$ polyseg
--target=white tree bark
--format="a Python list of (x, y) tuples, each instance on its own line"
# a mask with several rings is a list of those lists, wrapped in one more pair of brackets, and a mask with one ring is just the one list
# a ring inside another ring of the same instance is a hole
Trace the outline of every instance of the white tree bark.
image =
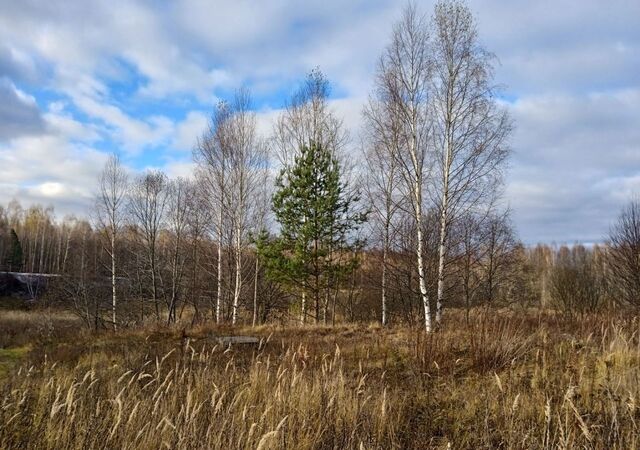
[(436, 311), (436, 322), (439, 326), (442, 318), (443, 307), (444, 285), (446, 246), (446, 242), (448, 219), (449, 183), (451, 155), (451, 147), (447, 138), (447, 146), (444, 167), (443, 186), (441, 202), (438, 257), (438, 277), (437, 288)]
[(223, 270), (222, 259), (223, 253), (222, 248), (223, 242), (222, 238), (223, 220), (223, 212), (221, 207), (218, 216), (218, 230), (217, 253), (217, 283), (216, 306), (216, 310), (215, 315), (217, 324), (221, 324), (221, 314), (222, 292)]
[[(104, 238), (103, 245), (110, 258), (111, 284), (112, 295), (111, 304), (111, 317), (113, 329), (117, 330), (117, 236), (122, 219), (125, 197), (128, 187), (128, 177), (116, 154), (110, 156), (100, 176), (100, 190), (97, 197), (96, 208), (97, 227), (101, 230)], [(96, 302), (96, 328), (98, 323), (98, 306)]]
[(424, 242), (423, 229), (421, 198), (421, 188), (419, 184), (416, 184), (414, 194), (416, 197), (415, 214), (415, 218), (417, 230), (417, 246), (416, 251), (418, 270), (420, 291), (423, 305), (425, 330), (428, 333), (432, 331), (430, 304), (426, 284), (426, 278), (424, 265), (423, 242)]
[(431, 79), (434, 165), (441, 172), (432, 179), (434, 187), (433, 197), (439, 208), (440, 218), (438, 256), (438, 280), (436, 306), (436, 323), (441, 323), (444, 305), (444, 289), (449, 231), (449, 227), (467, 212), (489, 207), (495, 201), (501, 182), (501, 168), (509, 152), (505, 141), (512, 127), (506, 112), (495, 101), (495, 87), (491, 85), (493, 73), (492, 56), (479, 44), (475, 21), (468, 6), (456, 1), (447, 1), (436, 4), (432, 25), (433, 42), (432, 46), (434, 70)]
[(236, 227), (235, 246), (235, 276), (234, 295), (233, 302), (232, 321), (232, 325), (236, 325), (238, 316), (238, 310), (242, 284), (242, 246), (241, 231), (240, 227)]
[(114, 219), (112, 222), (112, 228), (110, 244), (111, 244), (111, 273), (112, 295), (112, 317), (113, 327), (114, 331), (117, 330), (117, 315), (116, 311), (117, 303), (117, 293), (116, 284), (117, 280), (116, 275), (116, 232), (117, 232)]

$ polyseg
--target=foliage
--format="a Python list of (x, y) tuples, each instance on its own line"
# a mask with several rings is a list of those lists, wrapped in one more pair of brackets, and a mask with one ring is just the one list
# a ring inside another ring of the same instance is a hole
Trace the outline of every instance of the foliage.
[(312, 293), (316, 299), (317, 310), (319, 293), (333, 281), (342, 279), (357, 267), (355, 251), (362, 244), (353, 236), (366, 219), (366, 213), (355, 211), (355, 204), (359, 199), (357, 195), (349, 192), (346, 184), (341, 179), (340, 165), (334, 155), (318, 143), (313, 142), (302, 147), (292, 166), (282, 170), (276, 182), (276, 192), (273, 197), (273, 211), (280, 228), (280, 236), (271, 242), (261, 239), (259, 247), (270, 276), (288, 283), (298, 289)]

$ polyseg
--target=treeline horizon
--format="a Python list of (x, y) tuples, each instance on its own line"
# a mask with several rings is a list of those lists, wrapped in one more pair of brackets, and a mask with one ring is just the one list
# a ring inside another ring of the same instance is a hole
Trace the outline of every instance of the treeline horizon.
[[(471, 269), (464, 261), (455, 269), (463, 275), (462, 290), (458, 289), (450, 293), (452, 308), (475, 308), (480, 306), (553, 309), (570, 314), (591, 313), (634, 304), (633, 300), (625, 301), (618, 294), (622, 288), (614, 289), (615, 278), (606, 264), (616, 247), (610, 242), (589, 246), (538, 244), (528, 247), (513, 239), (510, 244), (494, 254), (496, 262), (494, 270), (481, 271), (479, 262)], [(24, 209), (14, 200), (9, 207), (0, 206), (0, 262), (2, 271), (20, 271), (63, 275), (40, 300), (45, 304), (69, 308), (81, 317), (89, 328), (111, 327), (107, 315), (110, 311), (110, 273), (105, 262), (110, 259), (101, 242), (100, 232), (94, 229), (89, 220), (66, 216), (62, 221), (56, 221), (53, 208), (46, 208), (36, 205)], [(216, 319), (215, 263), (217, 252), (216, 241), (210, 238), (187, 244), (196, 259), (186, 258), (180, 285), (181, 299), (176, 305), (180, 312), (192, 307), (196, 314), (188, 314), (195, 321)], [(154, 317), (155, 305), (148, 296), (149, 285), (135, 263), (139, 263), (141, 244), (134, 228), (130, 227), (123, 234), (124, 260), (131, 261), (122, 268), (121, 277), (130, 281), (121, 287), (127, 303), (121, 306), (124, 325), (139, 323)], [(355, 273), (363, 293), (355, 299), (350, 291), (352, 303), (340, 301), (340, 321), (357, 321), (368, 322), (381, 320), (380, 291), (380, 248), (368, 247), (363, 249), (362, 263)], [(296, 299), (266, 278), (263, 268), (258, 267), (258, 290), (247, 289), (240, 302), (242, 323), (252, 323), (254, 306), (258, 305), (257, 324), (275, 320), (297, 321), (296, 312), (290, 310)], [(397, 251), (391, 256), (398, 263), (390, 264), (395, 286), (391, 287), (390, 323), (416, 324), (420, 322), (420, 309), (415, 282), (402, 266), (411, 258), (410, 251)], [(159, 242), (159, 255), (162, 277), (161, 309), (168, 308), (170, 296), (165, 279), (172, 285), (170, 251), (175, 238), (168, 230), (163, 230)], [(224, 286), (222, 321), (231, 321), (232, 303), (230, 286)], [(12, 260), (13, 230), (20, 244), (22, 257), (20, 267)], [(233, 274), (229, 248), (222, 250), (228, 260), (223, 272)], [(249, 251), (245, 257), (251, 262), (247, 266), (255, 269), (255, 251)], [(402, 295), (413, 297), (413, 301), (400, 301)], [(253, 270), (247, 269), (246, 278), (252, 278)], [(202, 247), (202, 255), (198, 256), (199, 251), (194, 245)]]

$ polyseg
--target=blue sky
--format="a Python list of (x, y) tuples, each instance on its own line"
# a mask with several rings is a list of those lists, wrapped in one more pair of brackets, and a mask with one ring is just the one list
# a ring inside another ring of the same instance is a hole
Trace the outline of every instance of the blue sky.
[[(319, 65), (333, 83), (333, 108), (351, 130), (352, 151), (357, 152), (361, 108), (371, 87), (374, 68), (405, 3), (385, 0), (251, 1), (188, 0), (165, 2), (115, 0), (99, 2), (71, 0), (57, 2), (0, 0), (0, 204), (16, 198), (26, 205), (35, 202), (54, 205), (58, 214), (88, 214), (97, 176), (108, 152), (117, 151), (133, 171), (155, 166), (173, 175), (188, 175), (191, 170), (191, 148), (215, 102), (242, 85), (252, 90), (261, 131), (267, 134), (285, 99), (309, 70)], [(469, 1), (477, 18), (483, 44), (499, 58), (495, 81), (505, 86), (504, 99), (516, 123), (505, 200), (510, 204), (519, 233), (524, 242), (590, 242), (602, 239), (621, 206), (640, 190), (640, 4), (637, 0), (529, 1)], [(417, 3), (428, 14), (434, 3), (427, 1)]]

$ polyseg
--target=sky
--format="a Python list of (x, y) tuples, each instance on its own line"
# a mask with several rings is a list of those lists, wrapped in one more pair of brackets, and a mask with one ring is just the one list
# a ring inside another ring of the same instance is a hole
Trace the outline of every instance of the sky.
[[(98, 175), (109, 153), (117, 152), (133, 172), (157, 167), (172, 176), (187, 176), (192, 172), (191, 150), (217, 100), (229, 98), (239, 86), (251, 89), (261, 132), (267, 134), (285, 101), (309, 71), (318, 66), (332, 82), (331, 106), (351, 131), (351, 151), (357, 152), (362, 109), (372, 85), (377, 60), (390, 39), (391, 29), (407, 2), (386, 0), (267, 0), (85, 1), (0, 0), (0, 205), (15, 198), (25, 206), (35, 203), (54, 206), (57, 215), (90, 215)], [(515, 123), (505, 194), (518, 234), (526, 244), (592, 242), (603, 240), (621, 207), (640, 191), (640, 0), (510, 0), (470, 0), (483, 46), (497, 55), (496, 82), (503, 86), (502, 98)], [(433, 1), (416, 2), (424, 13), (431, 14)]]

